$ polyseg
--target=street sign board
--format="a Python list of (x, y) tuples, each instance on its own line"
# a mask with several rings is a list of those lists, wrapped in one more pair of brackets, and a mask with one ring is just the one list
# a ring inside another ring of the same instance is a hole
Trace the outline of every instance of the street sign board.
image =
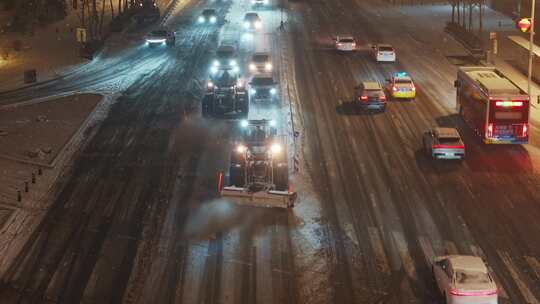
[(76, 31), (76, 38), (78, 42), (85, 43), (86, 41), (86, 29), (84, 28), (77, 28)]

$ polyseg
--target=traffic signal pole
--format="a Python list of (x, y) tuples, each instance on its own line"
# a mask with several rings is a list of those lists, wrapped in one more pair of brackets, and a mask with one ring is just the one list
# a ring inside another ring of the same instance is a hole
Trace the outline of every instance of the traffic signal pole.
[[(528, 93), (530, 100), (532, 97), (531, 91), (532, 73), (533, 60), (534, 54), (533, 49), (534, 45), (533, 40), (535, 32), (535, 4), (536, 0), (531, 0), (531, 26), (530, 30), (529, 51), (528, 73)], [(538, 97), (537, 99), (537, 103), (540, 103), (540, 99)]]

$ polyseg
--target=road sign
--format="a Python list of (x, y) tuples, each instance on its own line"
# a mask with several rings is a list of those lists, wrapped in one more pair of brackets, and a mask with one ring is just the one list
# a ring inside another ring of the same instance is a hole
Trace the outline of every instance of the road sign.
[(76, 31), (76, 37), (78, 42), (85, 43), (86, 41), (86, 29), (84, 28), (77, 28)]
[(518, 20), (516, 24), (519, 30), (524, 33), (528, 33), (531, 29), (532, 21), (531, 23), (531, 18), (522, 18)]

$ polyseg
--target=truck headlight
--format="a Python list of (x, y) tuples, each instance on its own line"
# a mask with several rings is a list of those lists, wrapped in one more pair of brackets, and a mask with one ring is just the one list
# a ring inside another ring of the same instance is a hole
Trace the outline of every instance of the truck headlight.
[(246, 128), (248, 125), (248, 121), (246, 120), (242, 120), (240, 124), (241, 124), (241, 127)]
[(211, 68), (211, 72), (212, 74), (216, 74), (218, 71), (218, 67), (216, 66), (212, 66)]
[(275, 95), (277, 91), (276, 90), (275, 88), (271, 88), (270, 91), (271, 94), (274, 95)]
[(210, 89), (214, 87), (214, 85), (210, 80), (207, 84), (207, 88)]
[(256, 21), (254, 25), (256, 27), (254, 28), (260, 29), (262, 27), (262, 23), (260, 21)]
[(281, 153), (282, 149), (281, 145), (276, 143), (272, 144), (272, 145), (270, 150), (272, 154), (277, 154)]
[(273, 67), (271, 63), (266, 63), (265, 68), (266, 71), (271, 71)]
[(212, 23), (216, 23), (217, 19), (217, 18), (213, 16), (211, 17), (210, 18), (210, 22)]
[(220, 65), (220, 62), (218, 60), (214, 60), (213, 62), (213, 66), (215, 66), (216, 67)]
[(275, 120), (270, 120), (269, 125), (270, 123), (270, 126), (274, 127), (276, 124)]
[(239, 67), (238, 66), (234, 66), (232, 69), (232, 70), (234, 73), (238, 73), (239, 71)]
[(250, 94), (255, 94), (256, 92), (256, 90), (252, 88), (249, 90)]
[(206, 20), (205, 19), (203, 16), (199, 16), (198, 18), (198, 22), (201, 23), (202, 23)]
[(248, 29), (250, 27), (250, 23), (248, 22), (244, 22), (243, 26), (244, 24), (244, 28)]
[(252, 71), (252, 72), (256, 70), (256, 65), (252, 63), (250, 63), (249, 66), (250, 71)]
[(236, 66), (237, 64), (236, 60), (232, 59), (234, 60), (230, 60), (229, 63), (230, 66)]

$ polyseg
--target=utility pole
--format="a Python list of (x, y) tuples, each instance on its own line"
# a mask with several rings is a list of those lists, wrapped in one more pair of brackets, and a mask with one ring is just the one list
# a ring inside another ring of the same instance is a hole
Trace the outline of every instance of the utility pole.
[[(533, 40), (534, 42), (535, 26), (535, 4), (536, 0), (531, 0), (531, 25), (529, 43), (529, 52), (528, 73), (528, 92), (529, 98), (532, 98), (531, 86), (532, 78), (532, 70), (534, 54), (533, 49), (534, 45)], [(540, 99), (536, 102), (540, 103)]]

